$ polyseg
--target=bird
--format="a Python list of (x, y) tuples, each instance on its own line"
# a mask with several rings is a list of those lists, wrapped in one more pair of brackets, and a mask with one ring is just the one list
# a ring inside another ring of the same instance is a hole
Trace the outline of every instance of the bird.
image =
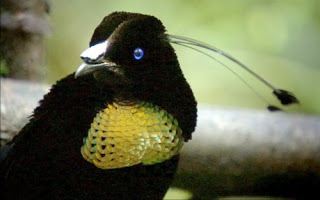
[[(5, 146), (9, 153), (1, 160), (1, 193), (4, 199), (157, 199), (163, 199), (174, 178), (179, 163), (179, 153), (185, 143), (191, 139), (197, 123), (197, 102), (192, 90), (181, 69), (174, 49), (171, 44), (176, 44), (192, 48), (198, 47), (213, 51), (230, 59), (246, 69), (244, 65), (229, 55), (211, 46), (189, 38), (167, 34), (164, 26), (160, 20), (153, 16), (138, 13), (114, 12), (105, 17), (94, 31), (88, 47), (80, 56), (83, 62), (75, 72), (58, 81), (43, 98), (33, 113), (29, 122), (12, 141)], [(283, 104), (298, 103), (297, 99), (289, 92), (271, 87)], [(248, 71), (257, 78), (264, 80), (260, 76)]]
[(84, 63), (79, 67), (78, 71), (67, 76), (56, 83), (40, 102), (40, 106), (35, 109), (30, 121), (10, 143), (12, 147), (1, 165), (2, 195), (7, 199), (162, 199), (171, 183), (178, 164), (179, 152), (184, 142), (189, 140), (196, 125), (197, 111), (195, 97), (181, 70), (174, 50), (167, 40), (164, 25), (155, 17), (136, 13), (116, 12), (106, 16), (95, 30), (91, 39), (89, 48), (80, 55)]

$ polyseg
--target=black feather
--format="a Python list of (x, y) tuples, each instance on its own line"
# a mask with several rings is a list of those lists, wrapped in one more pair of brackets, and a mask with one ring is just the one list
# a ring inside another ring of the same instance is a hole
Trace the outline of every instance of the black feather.
[(289, 105), (295, 103), (299, 103), (299, 100), (291, 93), (285, 90), (279, 89), (277, 89), (273, 91), (273, 93), (280, 101), (282, 105)]

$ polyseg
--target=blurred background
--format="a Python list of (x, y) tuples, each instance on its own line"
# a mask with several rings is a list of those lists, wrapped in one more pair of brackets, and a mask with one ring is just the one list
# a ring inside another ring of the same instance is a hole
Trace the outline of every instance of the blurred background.
[[(278, 87), (292, 91), (300, 100), (302, 105), (292, 106), (291, 111), (316, 114), (320, 113), (320, 9), (320, 1), (316, 0), (215, 0), (189, 1), (181, 0), (171, 1), (167, 0), (159, 1), (137, 0), (133, 1), (127, 0), (118, 1), (106, 0), (86, 0), (80, 1), (72, 0), (66, 1), (54, 0), (51, 6), (50, 22), (53, 29), (52, 35), (47, 38), (48, 62), (49, 69), (46, 75), (47, 82), (52, 83), (66, 75), (75, 71), (81, 63), (79, 56), (87, 47), (92, 34), (95, 28), (105, 16), (114, 11), (138, 12), (155, 16), (161, 20), (170, 34), (180, 35), (200, 40), (223, 50), (240, 60), (266, 79)], [(199, 102), (225, 106), (232, 106), (258, 108), (266, 108), (266, 103), (262, 101), (234, 75), (224, 67), (207, 57), (184, 47), (174, 46), (176, 50), (183, 72), (191, 85)], [(225, 63), (245, 79), (271, 103), (276, 103), (269, 89), (264, 86), (242, 70), (236, 65), (218, 55), (213, 55), (218, 59)]]

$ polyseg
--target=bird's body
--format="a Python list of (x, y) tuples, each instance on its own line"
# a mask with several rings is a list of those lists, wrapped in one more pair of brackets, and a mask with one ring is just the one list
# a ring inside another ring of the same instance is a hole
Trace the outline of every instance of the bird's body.
[[(1, 193), (8, 199), (162, 199), (172, 181), (178, 162), (178, 154), (184, 140), (190, 139), (196, 123), (196, 103), (193, 94), (180, 69), (174, 50), (166, 39), (164, 34), (165, 30), (160, 21), (153, 17), (145, 15), (119, 12), (107, 16), (97, 28), (90, 42), (91, 47), (103, 42), (108, 43), (108, 48), (98, 62), (90, 57), (83, 58), (87, 65), (108, 62), (113, 63), (102, 69), (93, 70), (76, 78), (74, 73), (57, 82), (35, 110), (31, 120), (11, 143), (12, 148), (5, 160), (1, 164)], [(140, 52), (136, 53), (136, 47), (142, 48), (144, 55)]]

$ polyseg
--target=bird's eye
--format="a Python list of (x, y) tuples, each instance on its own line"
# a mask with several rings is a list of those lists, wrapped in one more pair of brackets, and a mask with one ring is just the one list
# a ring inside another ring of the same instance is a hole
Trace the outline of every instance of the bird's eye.
[(142, 49), (138, 47), (138, 48), (135, 49), (133, 53), (134, 58), (137, 60), (141, 60), (143, 58), (144, 54), (144, 53), (143, 49)]

